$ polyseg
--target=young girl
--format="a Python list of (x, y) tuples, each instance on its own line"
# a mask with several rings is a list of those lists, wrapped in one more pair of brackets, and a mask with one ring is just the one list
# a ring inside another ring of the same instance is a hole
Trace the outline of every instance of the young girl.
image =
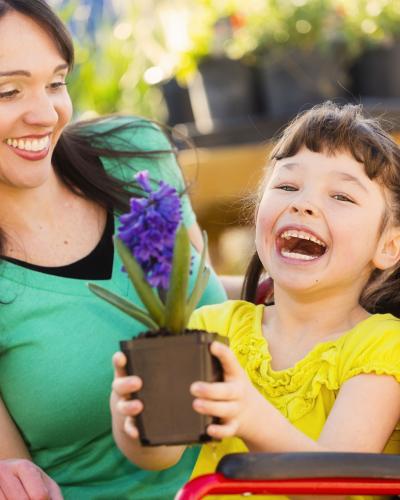
[[(222, 441), (203, 446), (193, 475), (214, 471), (217, 463), (224, 454), (245, 450), (270, 452), (309, 451), (400, 452), (399, 437), (396, 430), (400, 412), (400, 321), (384, 311), (385, 303), (394, 311), (400, 296), (399, 266), (400, 256), (400, 149), (375, 121), (363, 117), (358, 106), (347, 105), (342, 107), (327, 103), (302, 114), (288, 126), (273, 149), (257, 209), (255, 242), (257, 251), (247, 273), (245, 299), (254, 300), (258, 282), (265, 269), (274, 282), (273, 303), (266, 306), (243, 301), (230, 301), (219, 305), (204, 307), (193, 314), (190, 327), (220, 332), (230, 338), (230, 348), (216, 342), (211, 347), (213, 354), (222, 361), (226, 381), (219, 383), (196, 382), (190, 389), (194, 397), (193, 408), (200, 413), (221, 417), (221, 424), (208, 426), (208, 435)], [(126, 455), (142, 467), (167, 467), (179, 460), (184, 447), (140, 448), (132, 418), (143, 410), (140, 401), (127, 401), (127, 394), (140, 388), (141, 382), (137, 377), (124, 377), (124, 357), (119, 353), (114, 358), (116, 374), (113, 386), (112, 404), (115, 440)]]

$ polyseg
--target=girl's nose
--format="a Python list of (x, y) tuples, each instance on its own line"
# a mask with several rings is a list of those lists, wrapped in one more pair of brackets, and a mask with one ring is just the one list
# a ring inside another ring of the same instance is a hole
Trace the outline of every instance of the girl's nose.
[(52, 98), (45, 94), (41, 94), (34, 97), (29, 108), (25, 113), (24, 120), (27, 124), (32, 125), (44, 127), (48, 127), (52, 126), (56, 124), (58, 120), (58, 114), (55, 108), (54, 103)]
[(294, 202), (293, 202), (290, 207), (290, 212), (295, 214), (313, 216), (317, 215), (318, 211), (317, 209), (311, 202), (303, 200), (303, 201), (299, 200)]

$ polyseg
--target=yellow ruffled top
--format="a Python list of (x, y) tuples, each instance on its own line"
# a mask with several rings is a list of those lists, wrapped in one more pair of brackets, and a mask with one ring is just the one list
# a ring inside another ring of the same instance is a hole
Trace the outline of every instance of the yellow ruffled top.
[[(229, 337), (230, 346), (255, 386), (294, 426), (311, 438), (317, 440), (335, 401), (339, 389), (344, 382), (355, 375), (369, 373), (392, 375), (400, 382), (400, 320), (389, 314), (380, 314), (372, 315), (359, 323), (336, 340), (319, 343), (292, 367), (282, 370), (274, 370), (271, 366), (271, 357), (267, 342), (262, 333), (262, 320), (264, 312), (264, 306), (241, 301), (229, 301), (222, 304), (204, 307), (195, 311), (190, 322), (190, 328), (202, 329)], [(203, 446), (194, 470), (192, 477), (214, 471), (219, 460), (228, 453), (247, 451), (245, 444), (239, 438), (228, 438), (219, 443), (212, 443)], [(400, 425), (393, 433), (385, 449), (386, 453), (400, 453)], [(274, 499), (284, 497), (266, 496), (256, 498)], [(214, 497), (221, 500), (223, 496)], [(366, 497), (351, 497), (361, 499)], [(236, 498), (231, 496), (223, 498)]]

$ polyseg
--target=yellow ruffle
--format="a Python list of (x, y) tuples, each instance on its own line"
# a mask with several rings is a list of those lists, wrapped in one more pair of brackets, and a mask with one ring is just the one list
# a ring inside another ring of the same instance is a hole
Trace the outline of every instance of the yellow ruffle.
[(336, 340), (319, 343), (302, 359), (290, 368), (278, 371), (271, 369), (271, 356), (266, 339), (263, 337), (261, 325), (264, 308), (242, 301), (229, 301), (224, 304), (209, 306), (199, 310), (194, 320), (197, 326), (229, 336), (230, 346), (255, 386), (290, 422), (295, 422), (313, 410), (318, 397), (324, 389), (331, 393), (337, 391), (346, 379), (362, 373), (372, 373), (392, 375), (400, 382), (400, 322), (391, 315), (379, 315), (371, 316), (357, 325)]

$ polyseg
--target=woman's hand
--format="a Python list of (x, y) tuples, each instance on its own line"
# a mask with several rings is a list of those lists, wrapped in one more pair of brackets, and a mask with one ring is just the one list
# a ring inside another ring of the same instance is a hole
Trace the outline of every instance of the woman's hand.
[(113, 355), (114, 377), (110, 401), (111, 411), (113, 418), (113, 426), (114, 434), (123, 432), (133, 439), (137, 440), (140, 436), (138, 430), (134, 423), (134, 419), (143, 409), (143, 404), (139, 399), (130, 400), (131, 393), (138, 391), (142, 386), (142, 382), (140, 378), (136, 376), (127, 376), (126, 371), (126, 357), (122, 352), (118, 352)]
[(62, 500), (63, 498), (60, 489), (57, 484), (30, 460), (22, 459), (8, 459), (6, 460), (0, 460), (0, 500)]
[(240, 437), (246, 441), (253, 438), (252, 434), (256, 432), (255, 423), (258, 419), (263, 408), (268, 409), (268, 403), (252, 384), (233, 353), (226, 345), (218, 342), (213, 342), (210, 347), (211, 353), (220, 360), (224, 371), (224, 382), (209, 383), (201, 382), (195, 382), (191, 387), (191, 394), (197, 398), (193, 401), (193, 408), (199, 413), (221, 418), (221, 424), (212, 424), (207, 427), (207, 434), (217, 439), (234, 436)]

